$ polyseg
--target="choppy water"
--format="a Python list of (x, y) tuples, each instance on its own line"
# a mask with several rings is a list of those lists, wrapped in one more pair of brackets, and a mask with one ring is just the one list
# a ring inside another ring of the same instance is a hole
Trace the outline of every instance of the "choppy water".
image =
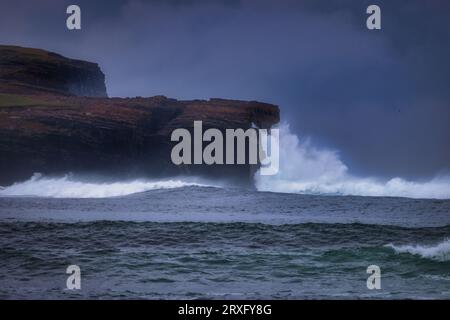
[[(0, 298), (146, 298), (155, 299), (178, 298), (239, 298), (316, 299), (327, 298), (450, 298), (450, 200), (427, 200), (377, 197), (311, 196), (260, 192), (237, 189), (188, 186), (174, 189), (161, 189), (120, 197), (89, 199), (64, 199), (29, 197), (0, 197)], [(82, 275), (82, 289), (77, 291), (66, 290), (66, 267), (72, 264), (80, 265)], [(374, 264), (381, 267), (381, 290), (368, 290), (366, 267)]]

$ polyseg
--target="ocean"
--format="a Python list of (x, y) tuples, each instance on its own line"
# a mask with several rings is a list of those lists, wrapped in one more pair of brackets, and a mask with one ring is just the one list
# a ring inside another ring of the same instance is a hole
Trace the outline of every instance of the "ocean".
[[(13, 188), (0, 190), (0, 299), (308, 299), (450, 299), (450, 200), (389, 197), (313, 195), (271, 192), (171, 181), (154, 183), (152, 187), (133, 184), (124, 195), (124, 184), (109, 184), (106, 189), (79, 183), (71, 189), (46, 181), (34, 195), (16, 196)], [(78, 265), (81, 271), (81, 290), (68, 290), (66, 268), (70, 265)], [(379, 266), (381, 288), (369, 290), (367, 286), (367, 267), (371, 265)]]

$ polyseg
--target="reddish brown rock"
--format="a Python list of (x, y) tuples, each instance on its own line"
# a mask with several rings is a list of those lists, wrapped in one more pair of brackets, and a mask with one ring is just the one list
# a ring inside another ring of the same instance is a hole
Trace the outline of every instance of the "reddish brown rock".
[[(245, 184), (251, 183), (251, 173), (254, 169), (247, 165), (204, 165), (174, 166), (170, 159), (170, 152), (174, 144), (169, 138), (175, 128), (192, 128), (194, 120), (202, 120), (205, 128), (215, 127), (223, 130), (227, 128), (249, 128), (253, 123), (263, 128), (267, 128), (279, 122), (279, 110), (277, 106), (263, 103), (219, 99), (182, 101), (159, 96), (147, 98), (104, 98), (80, 97), (59, 89), (53, 92), (47, 88), (58, 88), (56, 80), (48, 79), (48, 84), (41, 90), (34, 86), (30, 92), (25, 85), (0, 86), (0, 185), (7, 185), (17, 181), (28, 179), (33, 173), (38, 172), (49, 175), (60, 175), (70, 172), (83, 175), (118, 178), (136, 178), (141, 177), (156, 178), (180, 175), (195, 175), (218, 179), (226, 179)], [(27, 70), (34, 69), (30, 65)], [(12, 84), (6, 80), (4, 84)], [(15, 87), (16, 91), (10, 89)]]
[(49, 93), (95, 97), (107, 97), (105, 82), (105, 77), (98, 65), (94, 63), (66, 58), (58, 54), (39, 49), (18, 47), (18, 46), (0, 46), (0, 88), (2, 88), (2, 92), (38, 94)]

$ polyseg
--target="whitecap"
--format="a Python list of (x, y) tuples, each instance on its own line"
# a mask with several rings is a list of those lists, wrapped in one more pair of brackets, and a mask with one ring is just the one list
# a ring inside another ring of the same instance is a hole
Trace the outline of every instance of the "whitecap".
[(108, 197), (123, 196), (151, 190), (180, 188), (190, 186), (209, 186), (209, 185), (181, 179), (153, 180), (138, 179), (130, 181), (110, 182), (89, 182), (76, 180), (72, 175), (65, 175), (61, 177), (46, 177), (39, 174), (34, 174), (29, 180), (22, 182), (15, 183), (12, 185), (0, 189), (0, 196), (33, 196), (44, 197), (67, 198), (103, 198)]
[(385, 245), (394, 250), (397, 254), (403, 253), (407, 253), (420, 256), (420, 257), (440, 261), (450, 261), (450, 239), (446, 239), (446, 240), (442, 242), (432, 246), (416, 245), (401, 245), (397, 246), (392, 244)]
[(362, 177), (351, 174), (348, 166), (341, 161), (338, 152), (314, 147), (309, 139), (301, 139), (290, 131), (288, 124), (282, 124), (280, 128), (279, 155), (279, 172), (275, 175), (261, 175), (258, 171), (255, 175), (255, 183), (257, 190), (262, 191), (289, 193), (336, 195), (381, 196), (439, 199), (450, 199), (450, 176), (439, 176), (423, 181), (411, 181), (398, 177), (384, 180), (372, 177)]

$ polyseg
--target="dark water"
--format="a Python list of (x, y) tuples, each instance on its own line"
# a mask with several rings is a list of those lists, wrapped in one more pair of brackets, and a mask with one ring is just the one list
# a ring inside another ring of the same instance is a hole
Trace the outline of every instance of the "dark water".
[[(450, 298), (450, 200), (419, 200), (392, 198), (312, 196), (255, 192), (246, 190), (197, 187), (186, 187), (169, 190), (157, 190), (123, 197), (96, 199), (0, 198), (0, 298), (124, 298), (128, 299), (143, 298), (155, 299), (178, 298), (294, 299), (351, 298)], [(66, 268), (73, 263), (81, 268), (81, 291), (66, 290)], [(378, 265), (381, 269), (381, 290), (369, 290), (366, 285), (368, 265)]]

